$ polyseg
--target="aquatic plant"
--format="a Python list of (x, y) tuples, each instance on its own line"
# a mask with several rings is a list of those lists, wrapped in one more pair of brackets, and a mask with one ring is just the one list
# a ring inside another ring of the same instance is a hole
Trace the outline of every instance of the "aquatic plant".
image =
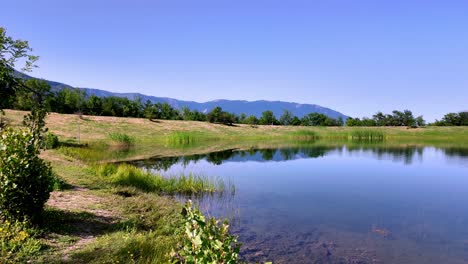
[(158, 174), (154, 174), (150, 172), (134, 166), (126, 164), (121, 164), (117, 165), (113, 164), (101, 164), (95, 166), (95, 171), (97, 175), (106, 178), (112, 183), (117, 185), (134, 187), (141, 190), (149, 192), (155, 192), (169, 194), (185, 194), (189, 195), (193, 194), (216, 193), (221, 193), (225, 191), (225, 184), (221, 179), (213, 180), (207, 177), (192, 175), (194, 174), (187, 175), (164, 177)]
[(360, 130), (355, 130), (351, 131), (348, 135), (348, 139), (349, 138), (353, 140), (357, 140), (376, 141), (380, 141), (384, 140), (385, 136), (385, 134), (381, 131), (374, 130), (368, 129), (358, 129)]
[(313, 140), (318, 139), (319, 136), (318, 135), (315, 131), (307, 130), (300, 130), (290, 133), (290, 134), (293, 139), (304, 140)]

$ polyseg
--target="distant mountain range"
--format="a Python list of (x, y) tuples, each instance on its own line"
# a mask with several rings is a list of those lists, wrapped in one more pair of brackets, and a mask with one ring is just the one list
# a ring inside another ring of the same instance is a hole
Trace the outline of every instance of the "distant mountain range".
[[(332, 109), (313, 104), (302, 104), (289, 102), (260, 100), (256, 101), (232, 100), (215, 100), (202, 103), (191, 101), (185, 101), (172, 98), (151, 96), (138, 93), (118, 93), (92, 88), (78, 88), (76, 89), (84, 90), (87, 96), (94, 95), (100, 97), (106, 97), (110, 96), (125, 97), (129, 99), (141, 98), (143, 102), (149, 100), (153, 103), (168, 103), (175, 108), (180, 109), (183, 107), (187, 107), (193, 110), (197, 110), (203, 112), (207, 112), (218, 106), (222, 108), (225, 111), (237, 114), (245, 113), (247, 115), (254, 115), (259, 117), (263, 111), (270, 110), (278, 117), (281, 116), (284, 110), (288, 110), (298, 117), (302, 117), (307, 114), (315, 112), (324, 114), (332, 118), (336, 119), (340, 117), (345, 120), (349, 117)], [(46, 80), (49, 84), (54, 92), (66, 88), (75, 88), (71, 86), (63, 83)], [(35, 78), (19, 72), (16, 72), (17, 75), (25, 79)]]

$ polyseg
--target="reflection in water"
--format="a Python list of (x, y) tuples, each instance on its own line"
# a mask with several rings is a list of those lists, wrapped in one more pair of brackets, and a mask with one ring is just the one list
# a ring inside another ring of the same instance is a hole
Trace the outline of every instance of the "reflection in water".
[[(234, 149), (204, 154), (143, 160), (134, 162), (135, 165), (162, 173), (173, 174), (191, 172), (211, 177), (220, 177), (236, 185), (236, 195), (193, 197), (205, 213), (218, 217), (226, 217), (231, 220), (233, 231), (243, 243), (241, 255), (248, 262), (274, 261), (280, 263), (465, 263), (468, 259), (468, 170), (468, 150), (461, 148), (440, 148), (413, 146), (399, 147), (382, 144), (366, 144), (342, 146), (314, 146), (272, 149)], [(188, 197), (176, 197), (182, 201)]]
[[(346, 152), (350, 155), (366, 155), (371, 154), (376, 158), (382, 160), (390, 160), (410, 165), (416, 160), (420, 161), (423, 156), (423, 151), (425, 147), (417, 146), (412, 147), (374, 146), (371, 143), (363, 146), (334, 146), (296, 147), (273, 149), (253, 149), (245, 150), (231, 149), (204, 154), (170, 157), (158, 157), (142, 160), (132, 161), (131, 163), (137, 166), (158, 171), (168, 171), (174, 164), (179, 164), (185, 167), (192, 163), (196, 163), (203, 160), (215, 165), (220, 165), (224, 162), (243, 162), (254, 161), (258, 162), (281, 161), (286, 161), (300, 159), (325, 157), (329, 152), (341, 153)], [(456, 158), (468, 156), (468, 150), (463, 148), (436, 148), (436, 150), (441, 151), (447, 156)]]

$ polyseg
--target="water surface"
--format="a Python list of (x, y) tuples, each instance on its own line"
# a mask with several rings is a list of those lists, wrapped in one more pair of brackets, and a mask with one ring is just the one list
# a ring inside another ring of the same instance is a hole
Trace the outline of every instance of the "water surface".
[(235, 194), (231, 195), (199, 198), (197, 201), (205, 212), (216, 217), (226, 217), (231, 219), (232, 229), (243, 243), (242, 257), (249, 262), (272, 261), (276, 263), (468, 263), (468, 150), (463, 148), (399, 147), (365, 145), (352, 147), (342, 146), (311, 146), (300, 148), (233, 150), (181, 157), (157, 158), (134, 162), (134, 164), (167, 175), (194, 173), (211, 177), (221, 177), (226, 182), (232, 182), (236, 188)]

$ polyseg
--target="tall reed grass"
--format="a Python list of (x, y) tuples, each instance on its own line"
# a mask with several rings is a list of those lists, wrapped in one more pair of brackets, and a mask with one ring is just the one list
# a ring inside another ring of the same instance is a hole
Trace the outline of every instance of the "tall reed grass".
[(118, 145), (119, 145), (127, 147), (134, 145), (136, 140), (135, 138), (130, 136), (124, 133), (114, 132), (112, 134), (111, 132), (108, 136), (112, 141)]
[(108, 179), (111, 183), (122, 186), (130, 186), (144, 191), (168, 194), (185, 194), (190, 195), (194, 194), (219, 193), (223, 193), (226, 189), (224, 182), (220, 179), (211, 179), (207, 177), (199, 176), (191, 174), (178, 176), (164, 177), (134, 166), (126, 164), (101, 164), (95, 166), (95, 171), (98, 176)]
[(190, 145), (196, 142), (197, 140), (197, 136), (195, 133), (191, 132), (186, 132), (182, 131), (180, 132), (175, 132), (171, 134), (167, 137), (167, 142), (171, 145), (175, 146), (182, 145)]
[(357, 140), (362, 141), (362, 140), (367, 141), (382, 141), (385, 139), (385, 135), (382, 131), (378, 131), (369, 129), (358, 129), (360, 130), (355, 130), (351, 131), (348, 135), (348, 139), (349, 138), (353, 140)]
[(295, 131), (289, 134), (292, 139), (308, 141), (315, 140), (319, 138), (318, 134), (314, 131), (306, 130), (298, 130), (300, 131)]

